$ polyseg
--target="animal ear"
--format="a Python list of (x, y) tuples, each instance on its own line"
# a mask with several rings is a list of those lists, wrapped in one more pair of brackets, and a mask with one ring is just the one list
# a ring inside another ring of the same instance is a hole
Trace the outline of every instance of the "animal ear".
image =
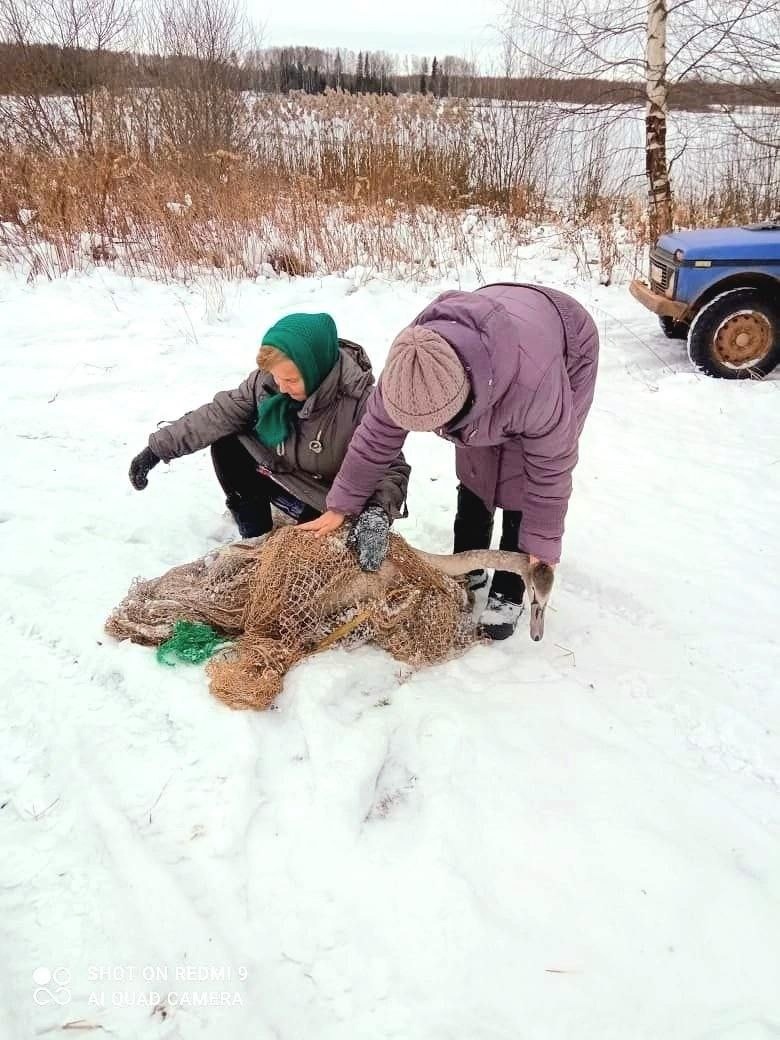
[(531, 569), (531, 581), (536, 592), (539, 598), (545, 600), (549, 597), (554, 581), (554, 570), (548, 564), (538, 560)]

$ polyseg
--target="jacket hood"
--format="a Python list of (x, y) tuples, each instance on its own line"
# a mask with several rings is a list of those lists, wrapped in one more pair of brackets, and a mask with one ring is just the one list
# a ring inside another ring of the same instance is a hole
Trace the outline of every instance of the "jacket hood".
[(498, 344), (516, 342), (517, 333), (510, 316), (503, 306), (488, 298), (471, 293), (454, 291), (443, 294), (415, 319), (414, 324), (429, 328), (444, 338), (454, 349), (465, 369), (471, 386), (471, 403), (447, 429), (457, 429), (474, 423), (487, 413), (507, 391), (516, 373), (516, 367), (510, 351), (497, 349)]

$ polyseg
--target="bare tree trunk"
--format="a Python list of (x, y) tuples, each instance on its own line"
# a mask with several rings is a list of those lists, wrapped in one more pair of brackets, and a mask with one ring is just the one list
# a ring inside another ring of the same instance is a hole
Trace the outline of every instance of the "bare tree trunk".
[(666, 36), (667, 20), (667, 0), (649, 0), (648, 7), (646, 54), (646, 78), (647, 100), (646, 127), (646, 171), (649, 184), (650, 219), (651, 231), (655, 237), (672, 229), (672, 210), (671, 189), (666, 149), (668, 98)]

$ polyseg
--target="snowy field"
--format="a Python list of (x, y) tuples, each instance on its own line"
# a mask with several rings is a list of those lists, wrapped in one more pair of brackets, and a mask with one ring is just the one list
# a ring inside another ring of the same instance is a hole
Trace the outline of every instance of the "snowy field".
[[(0, 1038), (105, 1034), (117, 1040), (766, 1040), (780, 1036), (780, 538), (780, 379), (753, 384), (717, 382), (691, 372), (681, 344), (666, 341), (624, 288), (577, 282), (565, 260), (529, 249), (519, 251), (520, 275), (567, 289), (593, 309), (603, 337), (599, 387), (582, 446), (555, 597), (543, 643), (532, 644), (526, 627), (509, 643), (474, 649), (457, 661), (413, 674), (375, 648), (330, 652), (294, 669), (275, 711), (235, 714), (210, 697), (202, 669), (160, 667), (152, 651), (108, 640), (101, 624), (136, 575), (154, 576), (232, 536), (206, 452), (155, 470), (145, 493), (131, 490), (126, 469), (158, 421), (176, 418), (250, 372), (261, 331), (287, 310), (329, 309), (344, 335), (364, 343), (379, 369), (392, 336), (441, 288), (339, 279), (272, 280), (198, 290), (126, 280), (107, 271), (34, 286), (0, 273), (0, 548), (2, 592), (0, 726)], [(398, 529), (422, 549), (449, 551), (455, 486), (450, 446), (430, 436), (411, 440), (410, 516)], [(513, 274), (485, 269), (485, 282)]]

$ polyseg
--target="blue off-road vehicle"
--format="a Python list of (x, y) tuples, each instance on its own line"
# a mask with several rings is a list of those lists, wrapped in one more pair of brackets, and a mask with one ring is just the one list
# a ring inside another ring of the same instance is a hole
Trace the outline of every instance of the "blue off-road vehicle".
[(780, 361), (780, 216), (773, 220), (749, 226), (675, 232), (663, 235), (650, 253), (649, 283), (636, 279), (630, 285), (631, 294), (647, 308), (657, 314), (664, 334), (670, 338), (686, 339), (690, 361), (709, 375), (729, 379), (764, 378)]

